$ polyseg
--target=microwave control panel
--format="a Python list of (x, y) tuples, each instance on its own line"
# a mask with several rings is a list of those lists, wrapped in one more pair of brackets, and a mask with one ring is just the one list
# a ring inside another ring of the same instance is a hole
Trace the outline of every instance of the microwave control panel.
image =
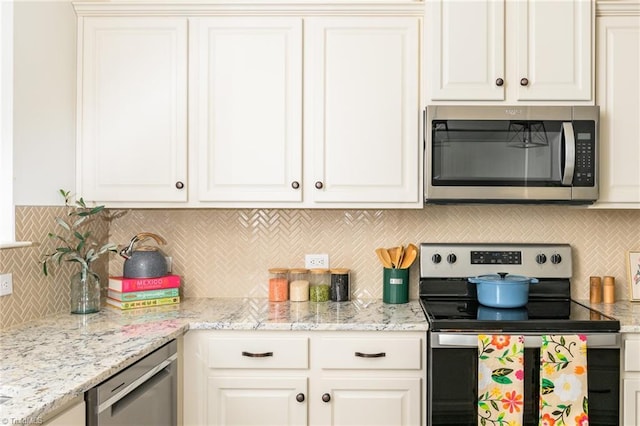
[(595, 183), (596, 130), (594, 121), (574, 121), (573, 124), (575, 135), (575, 166), (574, 171), (573, 186), (580, 187), (593, 187)]

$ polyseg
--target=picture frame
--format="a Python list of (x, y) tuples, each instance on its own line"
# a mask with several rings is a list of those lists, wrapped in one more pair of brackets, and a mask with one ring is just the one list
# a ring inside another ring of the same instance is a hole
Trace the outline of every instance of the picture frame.
[(626, 261), (627, 271), (627, 275), (629, 286), (629, 296), (631, 301), (640, 301), (640, 249), (638, 250), (631, 250), (627, 252)]

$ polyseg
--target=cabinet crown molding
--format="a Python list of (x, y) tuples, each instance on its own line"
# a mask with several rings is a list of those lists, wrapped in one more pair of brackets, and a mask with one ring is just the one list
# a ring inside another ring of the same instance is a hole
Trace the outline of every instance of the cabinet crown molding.
[(347, 15), (355, 13), (359, 15), (410, 16), (422, 16), (424, 9), (424, 2), (420, 0), (352, 0), (346, 1), (330, 0), (326, 1), (308, 0), (271, 0), (264, 2), (253, 0), (222, 1), (210, 0), (182, 2), (170, 1), (81, 1), (72, 3), (75, 11), (79, 17), (90, 16), (103, 16), (107, 14), (111, 16), (180, 16), (195, 17), (199, 16), (252, 15), (299, 15), (303, 13), (307, 16), (317, 14)]
[(596, 16), (640, 16), (640, 0), (600, 0), (596, 2)]

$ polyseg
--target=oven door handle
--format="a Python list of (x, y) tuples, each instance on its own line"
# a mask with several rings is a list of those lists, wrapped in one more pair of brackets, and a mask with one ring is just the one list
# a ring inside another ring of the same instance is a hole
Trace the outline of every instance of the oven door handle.
[[(433, 333), (432, 347), (446, 348), (463, 347), (463, 348), (478, 347), (478, 334), (448, 333)], [(587, 348), (620, 348), (620, 342), (619, 333), (603, 333), (601, 334), (587, 334)], [(525, 348), (540, 348), (542, 344), (542, 339), (541, 335), (525, 335)], [(495, 333), (498, 334), (512, 334), (510, 333)], [(563, 333), (553, 333), (559, 335)], [(518, 333), (512, 333), (514, 336)]]
[(569, 186), (572, 184), (574, 175), (576, 154), (575, 153), (575, 135), (573, 125), (571, 122), (562, 122), (561, 141), (564, 141), (565, 163), (562, 178), (562, 185)]

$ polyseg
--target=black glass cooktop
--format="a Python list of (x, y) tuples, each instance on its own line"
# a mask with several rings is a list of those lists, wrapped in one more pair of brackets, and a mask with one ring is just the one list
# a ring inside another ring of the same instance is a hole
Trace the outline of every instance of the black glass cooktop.
[(557, 332), (618, 332), (620, 328), (619, 321), (572, 300), (530, 300), (528, 304), (521, 308), (501, 309), (484, 306), (473, 299), (437, 299), (421, 297), (420, 302), (428, 320), (430, 331), (475, 331), (536, 332), (542, 331)]

